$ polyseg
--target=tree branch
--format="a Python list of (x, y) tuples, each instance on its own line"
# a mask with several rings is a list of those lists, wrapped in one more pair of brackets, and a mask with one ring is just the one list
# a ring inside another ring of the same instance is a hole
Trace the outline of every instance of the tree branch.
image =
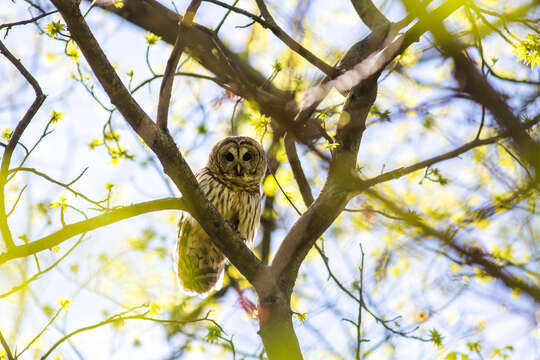
[(305, 48), (295, 40), (292, 38), (283, 30), (279, 26), (275, 21), (267, 8), (264, 0), (255, 0), (261, 13), (263, 18), (272, 26), (268, 28), (292, 50), (302, 56), (302, 57), (325, 73), (328, 77), (333, 78), (339, 75), (339, 71), (333, 67), (329, 65)]
[[(422, 161), (412, 165), (389, 171), (370, 179), (364, 180), (360, 180), (358, 184), (358, 191), (360, 192), (367, 188), (371, 187), (377, 184), (402, 177), (413, 172), (433, 165), (436, 163), (455, 158), (464, 153), (476, 147), (482, 146), (495, 143), (500, 140), (511, 136), (511, 131), (506, 131), (498, 135), (484, 139), (475, 139), (455, 149)], [(538, 115), (533, 120), (521, 125), (522, 129), (528, 129), (540, 122), (540, 115)]]
[(7, 357), (8, 360), (14, 360), (13, 356), (9, 347), (0, 330), (0, 342), (2, 345), (6, 353)]
[(140, 136), (156, 155), (163, 167), (165, 172), (172, 180), (183, 195), (183, 200), (188, 212), (198, 221), (215, 245), (258, 291), (271, 291), (275, 286), (273, 279), (266, 268), (249, 249), (236, 231), (226, 222), (218, 211), (205, 197), (198, 185), (196, 178), (185, 160), (180, 153), (177, 146), (169, 133), (161, 130), (147, 115), (133, 98), (120, 79), (111, 65), (91, 32), (76, 3), (69, 0), (52, 0), (62, 15), (67, 24), (72, 38), (78, 45), (86, 60), (108, 95), (111, 101), (136, 133)]
[(313, 203), (314, 199), (311, 190), (311, 188), (302, 168), (297, 152), (294, 138), (288, 133), (284, 137), (284, 145), (287, 157), (294, 177), (297, 183), (305, 205), (308, 207)]
[(408, 0), (404, 2), (408, 7), (417, 11), (419, 19), (430, 25), (430, 30), (446, 55), (453, 58), (456, 68), (455, 77), (464, 91), (470, 94), (475, 101), (489, 110), (496, 121), (502, 128), (509, 132), (514, 146), (521, 155), (535, 170), (535, 175), (538, 183), (540, 179), (540, 145), (527, 134), (523, 129), (523, 125), (519, 118), (514, 115), (511, 109), (498, 92), (492, 88), (470, 59), (465, 53), (465, 47), (450, 34), (448, 32), (442, 23), (442, 19), (431, 14), (428, 15), (425, 9), (415, 0)]
[(172, 88), (175, 74), (178, 63), (184, 49), (184, 41), (182, 38), (185, 34), (185, 29), (192, 26), (194, 17), (200, 5), (201, 0), (192, 0), (186, 11), (185, 15), (180, 22), (174, 46), (167, 63), (160, 89), (157, 116), (157, 126), (163, 130), (167, 130), (167, 124), (169, 107)]
[(378, 10), (371, 0), (350, 0), (355, 9), (357, 13), (364, 23), (372, 30), (381, 25), (386, 25), (390, 23), (388, 19)]
[(358, 84), (348, 97), (339, 121), (336, 135), (337, 147), (334, 148), (327, 179), (320, 194), (307, 210), (297, 221), (289, 231), (278, 250), (272, 263), (272, 272), (278, 277), (281, 288), (290, 296), (301, 264), (315, 242), (333, 222), (343, 210), (351, 197), (352, 190), (351, 182), (355, 175), (356, 160), (361, 139), (365, 126), (365, 121), (370, 108), (376, 99), (377, 85), (377, 76)]
[(540, 287), (531, 284), (518, 277), (514, 276), (509, 273), (500, 265), (491, 260), (487, 255), (480, 251), (460, 245), (454, 238), (456, 232), (442, 231), (434, 228), (425, 223), (418, 214), (410, 212), (399, 207), (395, 200), (390, 200), (372, 189), (370, 189), (365, 192), (369, 196), (377, 199), (383, 203), (386, 207), (402, 218), (409, 224), (420, 229), (427, 236), (435, 238), (464, 258), (466, 263), (476, 265), (483, 269), (486, 273), (493, 277), (502, 281), (509, 289), (519, 289), (528, 295), (537, 302), (540, 302)]
[(0, 169), (0, 231), (8, 250), (15, 246), (7, 220), (5, 205), (5, 186), (12, 154), (23, 133), (47, 96), (43, 94), (37, 81), (18, 59), (6, 48), (4, 44), (0, 41), (0, 52), (9, 60), (32, 87), (34, 90), (36, 97), (32, 104), (17, 125), (3, 153)]
[(135, 216), (150, 212), (162, 210), (182, 210), (187, 211), (187, 205), (182, 198), (164, 198), (166, 199), (155, 200), (122, 207), (110, 211), (104, 214), (71, 224), (67, 225), (55, 232), (38, 240), (22, 245), (16, 246), (1, 254), (0, 255), (0, 265), (10, 260), (31, 255), (44, 250), (49, 249), (76, 235), (80, 234)]

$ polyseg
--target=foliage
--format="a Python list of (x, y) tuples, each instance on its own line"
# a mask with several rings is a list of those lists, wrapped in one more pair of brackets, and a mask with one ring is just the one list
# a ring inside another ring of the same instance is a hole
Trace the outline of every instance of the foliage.
[[(303, 238), (302, 246), (290, 246), (299, 267), (288, 295), (289, 279), (279, 281), (294, 332), (281, 335), (298, 339), (304, 359), (532, 359), (538, 356), (540, 280), (538, 188), (540, 142), (538, 2), (525, 0), (511, 3), (483, 0), (434, 2), (425, 9), (417, 1), (288, 1), (221, 2), (207, 0), (194, 12), (197, 24), (176, 23), (175, 13), (184, 14), (196, 1), (161, 2), (169, 11), (148, 0), (145, 14), (135, 11), (142, 0), (116, 0), (106, 4), (82, 0), (79, 10), (133, 102), (126, 101), (119, 86), (107, 87), (107, 79), (64, 15), (54, 6), (68, 0), (19, 0), (0, 4), (0, 82), (3, 156), (0, 174), (0, 341), (0, 359), (64, 358), (195, 358), (276, 359), (263, 330), (273, 295), (265, 298), (234, 257), (228, 267), (222, 289), (203, 298), (180, 293), (176, 283), (172, 255), (180, 209), (191, 211), (202, 204), (185, 204), (170, 197), (197, 198), (179, 186), (190, 174), (170, 171), (176, 148), (194, 171), (203, 166), (211, 146), (222, 137), (235, 134), (256, 137), (267, 151), (269, 170), (261, 186), (265, 196), (260, 227), (253, 251), (262, 262), (274, 266), (284, 243)], [(172, 47), (182, 50), (163, 131), (149, 141), (147, 127), (130, 126), (144, 110), (153, 122), (163, 95), (160, 87)], [(175, 141), (164, 157), (155, 149), (170, 137)], [(177, 27), (181, 36), (174, 47)]]

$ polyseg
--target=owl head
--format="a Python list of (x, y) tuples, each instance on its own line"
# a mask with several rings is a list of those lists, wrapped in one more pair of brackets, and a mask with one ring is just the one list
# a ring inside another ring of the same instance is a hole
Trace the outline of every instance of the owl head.
[(215, 144), (210, 153), (207, 168), (220, 180), (226, 183), (242, 187), (250, 187), (259, 185), (266, 171), (266, 159), (264, 151), (261, 145), (255, 140), (249, 137), (239, 136), (231, 136), (223, 139)]

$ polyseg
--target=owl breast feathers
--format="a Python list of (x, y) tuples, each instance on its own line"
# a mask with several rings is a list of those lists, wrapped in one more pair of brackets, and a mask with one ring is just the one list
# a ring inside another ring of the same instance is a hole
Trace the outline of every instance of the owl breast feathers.
[[(261, 195), (260, 184), (266, 170), (266, 161), (264, 150), (254, 139), (247, 137), (228, 137), (215, 144), (210, 153), (207, 165), (196, 174), (199, 184), (206, 197), (217, 209), (226, 220), (236, 229), (247, 244), (251, 246), (257, 229), (259, 225), (261, 208)], [(178, 236), (175, 257), (175, 266), (181, 286), (186, 293), (192, 293), (205, 294), (212, 290), (220, 288), (224, 272), (225, 258), (195, 219), (187, 213), (183, 213), (179, 223)]]

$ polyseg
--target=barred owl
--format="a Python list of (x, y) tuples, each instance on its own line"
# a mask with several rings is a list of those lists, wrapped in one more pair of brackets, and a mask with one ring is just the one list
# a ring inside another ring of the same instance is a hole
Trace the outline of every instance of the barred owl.
[[(240, 235), (249, 246), (251, 245), (260, 221), (261, 182), (266, 170), (266, 160), (264, 151), (260, 144), (250, 137), (232, 136), (224, 139), (215, 144), (210, 152), (207, 164), (196, 175), (199, 184), (206, 197), (217, 209), (221, 214)], [(214, 246), (209, 237), (195, 219), (187, 213), (183, 213), (179, 222), (177, 245), (175, 255), (175, 266), (180, 283), (185, 292), (190, 293), (206, 294), (210, 291), (221, 287), (225, 262), (225, 258), (218, 248)]]

